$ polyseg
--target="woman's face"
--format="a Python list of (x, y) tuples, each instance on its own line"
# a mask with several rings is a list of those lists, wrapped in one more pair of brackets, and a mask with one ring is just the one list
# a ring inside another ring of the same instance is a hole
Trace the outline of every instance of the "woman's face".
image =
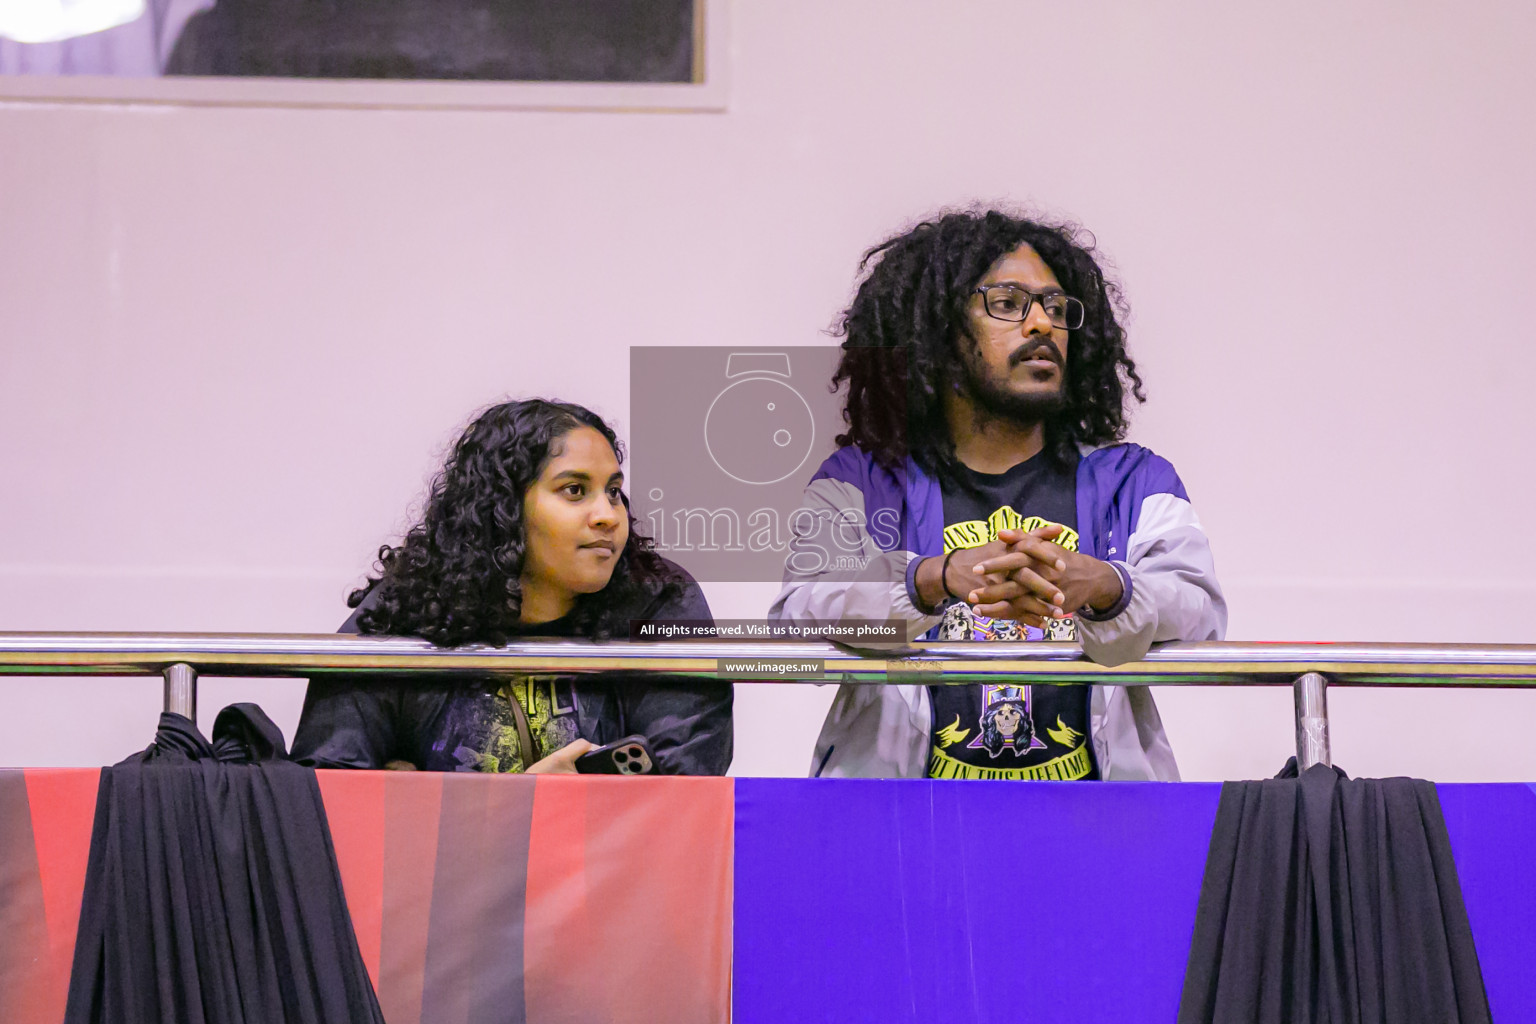
[(628, 516), (620, 495), (623, 478), (616, 455), (605, 437), (592, 427), (581, 426), (563, 435), (555, 445), (556, 453), (523, 498), (526, 545), (521, 580), (524, 590), (523, 621), (547, 621), (567, 614), (579, 594), (595, 593), (606, 587), (628, 539)]

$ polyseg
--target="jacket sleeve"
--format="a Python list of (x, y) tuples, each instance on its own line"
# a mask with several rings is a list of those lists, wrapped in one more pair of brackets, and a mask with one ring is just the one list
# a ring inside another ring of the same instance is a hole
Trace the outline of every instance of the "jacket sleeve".
[[(400, 688), (396, 685), (370, 685), (365, 679), (344, 677), (315, 678), (309, 682), (302, 711), (291, 749), (291, 759), (309, 767), (379, 769), (396, 756), (398, 723), (400, 714)], [(338, 631), (343, 634), (358, 634), (357, 617), (376, 599), (376, 589), (355, 609)]]
[[(634, 677), (618, 682), (626, 732), (643, 734), (649, 742), (659, 774), (684, 775), (725, 775), (733, 756), (733, 686), (729, 682), (647, 677)], [(699, 585), (687, 574), (683, 594), (650, 611), (645, 618), (654, 620), (714, 621), (711, 611)]]
[(920, 636), (940, 621), (941, 616), (922, 612), (915, 603), (909, 576), (920, 556), (906, 550), (883, 550), (870, 531), (862, 493), (855, 484), (824, 477), (811, 482), (791, 523), (794, 535), (784, 573), (782, 589), (768, 611), (769, 620), (811, 627), (854, 620), (878, 621), (899, 620), (909, 623), (907, 640)]
[(1077, 632), (1085, 653), (1099, 664), (1114, 665), (1141, 659), (1155, 642), (1220, 640), (1224, 637), (1227, 618), (1226, 603), (1215, 575), (1214, 562), (1208, 539), (1188, 499), (1169, 493), (1155, 493), (1143, 499), (1136, 527), (1126, 546), (1126, 561), (1121, 563), (1129, 578), (1129, 598), (1116, 615), (1100, 621), (1081, 615), (1077, 617)]
[(308, 686), (300, 719), (292, 744), (291, 759), (301, 764), (317, 768), (346, 768), (379, 769), (396, 756), (399, 686), (372, 686), (356, 679), (312, 679)]

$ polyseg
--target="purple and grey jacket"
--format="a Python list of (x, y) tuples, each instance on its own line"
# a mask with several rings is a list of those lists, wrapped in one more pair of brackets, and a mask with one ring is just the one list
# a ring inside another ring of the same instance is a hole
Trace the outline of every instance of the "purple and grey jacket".
[[(1127, 584), (1123, 600), (1100, 616), (1077, 615), (1077, 635), (1087, 656), (1104, 665), (1139, 660), (1155, 641), (1223, 639), (1227, 615), (1207, 538), (1172, 465), (1141, 445), (1120, 444), (1084, 451), (1076, 476), (1079, 551), (1114, 564)], [(843, 447), (826, 460), (806, 488), (783, 587), (769, 612), (770, 619), (808, 625), (860, 620), (905, 620), (913, 637), (925, 634), (941, 622), (943, 607), (932, 615), (919, 608), (912, 580), (918, 560), (943, 553), (944, 504), (938, 482), (909, 460), (901, 474), (887, 469), (857, 447)], [(923, 686), (844, 686), (839, 690), (817, 743), (811, 770), (827, 777), (923, 777), (931, 728), (928, 692)], [(1178, 769), (1150, 692), (1146, 687), (1094, 687), (1089, 704), (1092, 741), (1102, 778), (1178, 780)]]

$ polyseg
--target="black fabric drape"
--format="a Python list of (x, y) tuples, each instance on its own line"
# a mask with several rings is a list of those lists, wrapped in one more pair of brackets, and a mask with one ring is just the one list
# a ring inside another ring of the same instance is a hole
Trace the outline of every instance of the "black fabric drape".
[(255, 705), (234, 705), (219, 714), (211, 744), (182, 716), (166, 713), (151, 747), (102, 772), (66, 1012), (65, 1024), (318, 1024), (383, 1021), (348, 915), (315, 771), (288, 762), (280, 732)]
[(1413, 779), (1352, 780), (1336, 769), (1316, 765), (1298, 778), (1293, 760), (1278, 779), (1224, 784), (1212, 834), (1178, 1020), (1180, 1024), (1479, 1024), (1491, 1018), (1442, 812), (1433, 783)]

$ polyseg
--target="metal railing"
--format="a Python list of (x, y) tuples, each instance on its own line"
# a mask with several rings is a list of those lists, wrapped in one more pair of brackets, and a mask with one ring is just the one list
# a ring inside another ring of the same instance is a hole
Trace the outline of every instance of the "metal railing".
[[(559, 640), (524, 640), (495, 648), (478, 646), (444, 649), (413, 639), (336, 635), (79, 633), (0, 633), (0, 675), (162, 675), (166, 709), (195, 718), (198, 675), (305, 677), (343, 673), (478, 677), (499, 674), (584, 674), (616, 672), (718, 679), (731, 682), (897, 684), (940, 685), (1015, 681), (1024, 676), (1039, 683), (1121, 685), (1290, 685), (1294, 689), (1298, 759), (1302, 768), (1330, 762), (1326, 692), (1329, 686), (1455, 686), (1536, 687), (1536, 645), (1369, 644), (1357, 643), (1173, 643), (1160, 645), (1140, 661), (1107, 667), (1087, 660), (1076, 643), (985, 644), (950, 641), (864, 649), (823, 641), (740, 641), (702, 640), (597, 643)], [(776, 671), (787, 662), (803, 663), (795, 673)]]

